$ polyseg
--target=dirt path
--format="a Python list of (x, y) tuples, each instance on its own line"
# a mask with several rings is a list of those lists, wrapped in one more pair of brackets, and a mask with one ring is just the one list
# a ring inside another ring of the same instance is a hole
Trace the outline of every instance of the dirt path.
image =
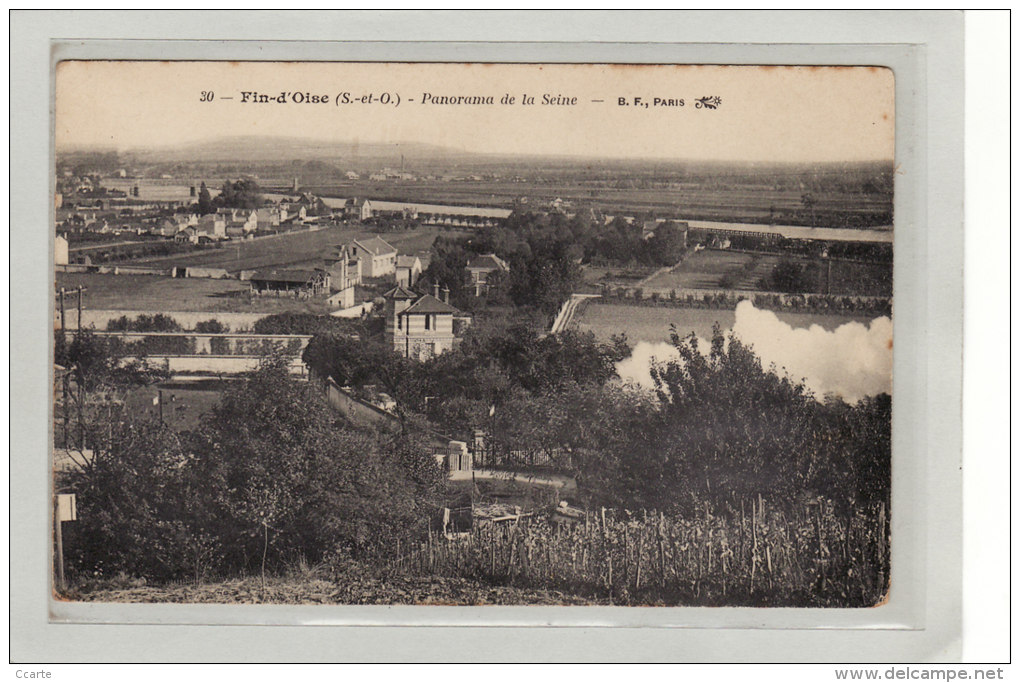
[(476, 469), (469, 471), (458, 471), (450, 472), (450, 481), (462, 481), (476, 479), (493, 479), (554, 487), (569, 490), (576, 489), (576, 483), (574, 479), (565, 475), (551, 474), (547, 475), (484, 469)]

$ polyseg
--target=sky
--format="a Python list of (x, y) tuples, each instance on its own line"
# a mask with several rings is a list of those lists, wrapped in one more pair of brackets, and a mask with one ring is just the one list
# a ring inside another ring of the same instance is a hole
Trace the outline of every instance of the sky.
[[(261, 135), (310, 138), (346, 142), (419, 142), (480, 153), (574, 155), (593, 157), (789, 162), (892, 160), (894, 156), (894, 77), (892, 71), (877, 67), (853, 67), (336, 63), (290, 62), (160, 62), (64, 61), (57, 66), (55, 137), (58, 152), (73, 147), (132, 148), (178, 145), (226, 136)], [(425, 103), (426, 97), (493, 97), (493, 105)], [(284, 103), (243, 102), (244, 92), (286, 97)], [(375, 103), (337, 104), (343, 92), (354, 97), (375, 96)], [(577, 99), (574, 105), (542, 104), (543, 96)], [(696, 106), (698, 98), (718, 98), (715, 108)], [(323, 102), (295, 102), (295, 93)], [(523, 104), (524, 95), (535, 99), (533, 104)], [(377, 101), (386, 92), (389, 104)], [(513, 103), (501, 104), (506, 95)]]

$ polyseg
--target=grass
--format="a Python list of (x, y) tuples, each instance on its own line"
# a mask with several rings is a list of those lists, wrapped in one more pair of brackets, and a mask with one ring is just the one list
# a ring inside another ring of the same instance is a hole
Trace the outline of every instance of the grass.
[[(655, 275), (641, 285), (646, 292), (667, 293), (674, 289), (731, 289), (749, 291), (761, 291), (760, 281), (767, 277), (781, 260), (790, 259), (813, 265), (816, 275), (809, 293), (830, 293), (834, 295), (892, 296), (892, 264), (862, 263), (834, 260), (829, 264), (825, 259), (708, 249), (690, 255), (675, 269)], [(828, 270), (831, 265), (831, 282), (827, 282), (829, 275)]]
[(85, 308), (100, 310), (165, 311), (251, 312), (256, 313), (303, 312), (322, 314), (329, 312), (330, 308), (322, 299), (301, 300), (289, 298), (250, 297), (248, 283), (230, 279), (220, 280), (204, 278), (175, 278), (147, 275), (120, 275), (89, 273), (56, 273), (56, 286), (71, 290), (80, 285), (86, 287)]
[[(715, 250), (705, 250), (690, 255), (682, 264), (672, 271), (658, 274), (641, 285), (648, 292), (654, 291), (667, 292), (675, 288), (704, 289), (723, 288), (723, 278), (728, 274), (734, 274), (738, 280), (748, 279), (743, 266), (753, 260), (752, 254)], [(740, 283), (735, 283), (733, 288), (739, 288)]]
[[(624, 332), (632, 343), (643, 341), (655, 343), (669, 340), (670, 324), (675, 324), (681, 335), (693, 332), (703, 338), (711, 338), (713, 324), (717, 322), (724, 331), (732, 328), (735, 321), (735, 310), (678, 308), (662, 306), (655, 307), (618, 303), (602, 303), (594, 300), (584, 309), (574, 323), (579, 330), (594, 332), (599, 339), (609, 339), (612, 335)], [(812, 325), (819, 325), (829, 332), (850, 321), (870, 322), (872, 316), (827, 315), (812, 313), (776, 312), (779, 319), (796, 328), (806, 329)]]
[(362, 234), (358, 229), (330, 228), (317, 231), (297, 231), (270, 238), (247, 241), (233, 241), (221, 247), (200, 249), (186, 254), (128, 260), (121, 263), (135, 265), (222, 268), (229, 272), (274, 267), (296, 267), (315, 259), (322, 260), (333, 245), (345, 243)]
[(354, 565), (336, 577), (322, 578), (286, 575), (269, 577), (264, 590), (258, 577), (240, 578), (196, 584), (192, 582), (150, 586), (139, 580), (126, 577), (90, 582), (73, 588), (65, 593), (65, 599), (86, 602), (159, 603), (349, 605), (393, 605), (579, 605), (608, 604), (607, 600), (600, 601), (559, 591), (493, 585), (486, 582), (460, 578), (379, 575), (373, 568)]
[(217, 380), (192, 381), (194, 382), (173, 381), (136, 389), (130, 392), (125, 399), (125, 409), (131, 421), (159, 420), (160, 408), (152, 403), (162, 390), (163, 400), (163, 422), (175, 430), (192, 430), (201, 425), (202, 416), (212, 410), (219, 402), (227, 383)]
[(558, 497), (556, 489), (542, 485), (502, 479), (478, 479), (474, 481), (469, 479), (447, 482), (447, 507), (460, 507), (472, 501), (476, 503), (496, 503), (518, 506), (525, 510), (530, 510), (548, 505)]
[(316, 231), (296, 231), (271, 238), (233, 242), (221, 247), (201, 249), (184, 254), (121, 261), (125, 265), (145, 265), (157, 267), (189, 267), (222, 268), (232, 273), (244, 270), (272, 268), (292, 268), (321, 266), (324, 258), (333, 246), (346, 243), (361, 237), (379, 236), (403, 253), (413, 253), (428, 250), (439, 233), (454, 235), (468, 234), (454, 231), (441, 231), (433, 226), (405, 232), (375, 233), (364, 230), (359, 226), (328, 228)]
[[(262, 313), (299, 312), (321, 314), (329, 312), (330, 308), (323, 300), (264, 297), (250, 297), (248, 283), (232, 279), (184, 278), (144, 275), (120, 275), (89, 273), (56, 273), (56, 288), (72, 289), (80, 285), (86, 287), (85, 306), (90, 309), (113, 310), (161, 310)], [(333, 246), (376, 233), (340, 228), (332, 228), (313, 232), (292, 233), (277, 238), (235, 243), (226, 247), (199, 250), (192, 253), (122, 262), (130, 265), (171, 266), (194, 266), (224, 269), (231, 273), (252, 269), (313, 267), (322, 265), (324, 257)], [(462, 237), (471, 233), (429, 227), (411, 231), (378, 234), (405, 255), (429, 250), (438, 235)], [(388, 276), (384, 285), (392, 285), (392, 276)]]
[(858, 263), (838, 261), (833, 261), (831, 265), (832, 279), (831, 286), (831, 294), (838, 295), (858, 295), (891, 297), (893, 293), (893, 274), (891, 265)]

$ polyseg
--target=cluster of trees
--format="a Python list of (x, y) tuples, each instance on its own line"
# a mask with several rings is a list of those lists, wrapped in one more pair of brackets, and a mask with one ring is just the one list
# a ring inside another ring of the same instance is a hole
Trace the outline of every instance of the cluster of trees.
[(465, 285), (466, 265), (477, 254), (494, 253), (508, 263), (511, 271), (503, 276), (494, 275), (489, 282), (488, 304), (493, 305), (510, 305), (537, 310), (547, 314), (553, 313), (581, 282), (581, 262), (583, 254), (574, 225), (558, 214), (513, 213), (501, 227), (488, 227), (476, 238), (469, 242), (439, 238), (434, 246), (435, 255), (421, 280), (426, 287), (436, 282), (451, 289), (451, 302), (469, 311), (477, 305)]
[(819, 265), (815, 262), (802, 262), (797, 260), (784, 258), (776, 264), (768, 275), (762, 278), (759, 284), (761, 288), (766, 290), (787, 293), (804, 293), (818, 291)]
[[(560, 213), (539, 214), (530, 212), (515, 211), (501, 227), (489, 226), (471, 240), (440, 237), (433, 245), (434, 257), (423, 275), (423, 283), (429, 288), (434, 282), (451, 289), (451, 303), (464, 310), (475, 310), (482, 303), (488, 306), (514, 306), (534, 309), (548, 314), (555, 311), (582, 282), (580, 263), (586, 261), (626, 265), (662, 266), (675, 264), (685, 254), (685, 242), (682, 228), (672, 221), (659, 224), (653, 236), (643, 240), (640, 221), (629, 224), (621, 217), (604, 226), (594, 224), (583, 211), (570, 218)], [(494, 253), (509, 264), (509, 273), (494, 273), (489, 276), (488, 293), (480, 303), (465, 281), (465, 267), (477, 254)]]
[(234, 181), (225, 181), (218, 196), (213, 198), (205, 183), (201, 183), (196, 207), (199, 214), (203, 215), (215, 212), (221, 208), (256, 209), (262, 206), (264, 202), (260, 189), (256, 181), (252, 179), (241, 179)]
[(585, 255), (588, 260), (618, 265), (671, 266), (678, 262), (683, 256), (686, 250), (682, 224), (671, 221), (666, 221), (657, 225), (653, 234), (647, 239), (643, 239), (643, 221), (634, 220), (631, 224), (619, 216), (605, 226), (593, 228), (589, 240), (585, 246)]
[[(321, 377), (329, 376), (339, 383), (356, 389), (368, 385), (379, 387), (394, 399), (402, 415), (415, 414), (424, 416), (446, 433), (468, 439), (473, 430), (487, 425), (491, 410), (508, 415), (511, 408), (520, 409), (541, 397), (554, 401), (569, 387), (601, 386), (617, 376), (615, 364), (629, 355), (631, 350), (624, 337), (615, 338), (609, 343), (599, 343), (591, 333), (568, 332), (542, 337), (529, 325), (489, 320), (477, 323), (466, 331), (462, 343), (453, 350), (421, 363), (404, 358), (385, 343), (336, 335), (320, 335), (313, 338), (305, 350), (303, 360)], [(505, 433), (507, 443), (515, 440), (512, 430)]]
[(356, 336), (369, 335), (381, 331), (381, 326), (385, 322), (378, 320), (364, 320), (342, 319), (326, 315), (319, 315), (308, 313), (284, 312), (266, 316), (256, 321), (252, 327), (252, 333), (257, 334), (287, 335), (294, 334), (308, 335), (333, 334), (345, 336)]
[(273, 571), (300, 559), (314, 562), (345, 557), (368, 559), (391, 551), (394, 538), (413, 539), (424, 533), (443, 492), (443, 476), (412, 424), (398, 433), (372, 432), (350, 426), (330, 409), (313, 385), (290, 377), (283, 362), (273, 361), (226, 391), (220, 403), (195, 432), (175, 432), (157, 422), (106, 418), (106, 430), (94, 434), (88, 454), (79, 454), (81, 464), (60, 484), (78, 495), (79, 521), (64, 542), (69, 565), (79, 577), (121, 573), (158, 580)]
[[(822, 496), (847, 510), (889, 499), (892, 403), (886, 394), (849, 405), (837, 400), (819, 401), (801, 384), (764, 367), (751, 349), (716, 329), (709, 349), (700, 349), (694, 336), (671, 335), (678, 358), (653, 365), (654, 391), (638, 390), (616, 382), (616, 363), (631, 353), (624, 337), (602, 344), (589, 334), (567, 333), (540, 337), (526, 325), (487, 322), (470, 329), (459, 348), (423, 363), (404, 359), (380, 342), (331, 331), (318, 333), (303, 356), (318, 374), (357, 388), (375, 384), (398, 402), (399, 428), (381, 432), (349, 425), (325, 404), (316, 384), (292, 379), (278, 358), (226, 391), (220, 404), (195, 432), (178, 432), (120, 414), (84, 413), (89, 454), (61, 485), (78, 493), (79, 521), (67, 540), (68, 557), (78, 572), (125, 572), (158, 579), (273, 570), (295, 559), (380, 558), (391, 556), (396, 541), (419, 539), (444, 492), (443, 477), (427, 449), (429, 426), (468, 440), (476, 429), (484, 430), (489, 464), (519, 467), (547, 464), (576, 477), (582, 504), (694, 514), (707, 503), (718, 509), (734, 508), (760, 494), (789, 505), (808, 504)], [(118, 365), (98, 337), (84, 331), (68, 344), (58, 343), (56, 361), (70, 368), (86, 395), (160, 380), (159, 371)]]
[[(847, 509), (879, 501), (888, 502), (890, 488), (891, 400), (886, 394), (851, 405), (835, 399), (820, 402), (800, 383), (763, 367), (754, 352), (732, 336), (726, 339), (717, 328), (710, 351), (702, 353), (694, 337), (672, 336), (679, 359), (654, 366), (655, 391), (650, 393), (609, 381), (577, 381), (566, 375), (550, 390), (527, 392), (508, 385), (490, 418), (477, 423), (489, 432), (493, 454), (510, 467), (545, 462), (576, 477), (580, 494), (590, 505), (667, 510), (693, 515), (705, 504), (736, 507), (758, 494), (792, 504), (824, 497)], [(441, 400), (435, 410), (449, 409), (449, 402)]]
[(629, 392), (617, 392), (589, 400), (600, 415), (585, 431), (564, 430), (564, 445), (581, 487), (602, 504), (669, 509), (690, 513), (705, 503), (730, 507), (759, 494), (794, 504), (822, 496), (846, 507), (888, 500), (890, 487), (891, 401), (887, 394), (849, 405), (835, 399), (820, 403), (803, 385), (762, 366), (758, 357), (734, 336), (725, 339), (717, 327), (709, 353), (702, 353), (695, 337), (671, 336), (680, 358), (653, 367), (654, 399)]
[(75, 334), (69, 341), (64, 334), (55, 335), (54, 362), (69, 370), (82, 396), (101, 388), (120, 391), (166, 379), (168, 375), (164, 368), (149, 366), (143, 359), (128, 363), (124, 363), (119, 360), (111, 344), (111, 340), (99, 336), (89, 329), (83, 329)]
[(160, 313), (152, 315), (142, 314), (132, 319), (126, 316), (109, 320), (106, 327), (106, 331), (158, 332), (171, 332), (182, 331), (182, 327), (173, 317)]
[(804, 385), (763, 366), (757, 356), (737, 339), (716, 330), (710, 351), (701, 352), (694, 337), (672, 336), (679, 359), (653, 366), (654, 392), (643, 391), (617, 383), (615, 365), (631, 353), (624, 337), (605, 345), (588, 335), (570, 332), (540, 338), (525, 326), (489, 324), (470, 330), (459, 348), (423, 363), (408, 361), (381, 344), (324, 336), (314, 338), (306, 350), (304, 359), (321, 375), (332, 375), (341, 385), (381, 387), (394, 398), (402, 415), (423, 415), (444, 433), (470, 440), (475, 429), (485, 431), (488, 465), (519, 467), (545, 465), (576, 476), (582, 494), (592, 504), (692, 512), (705, 503), (736, 506), (758, 494), (792, 502), (822, 496), (848, 506), (886, 500), (889, 494), (891, 402), (887, 394), (850, 405), (837, 400), (818, 401)]

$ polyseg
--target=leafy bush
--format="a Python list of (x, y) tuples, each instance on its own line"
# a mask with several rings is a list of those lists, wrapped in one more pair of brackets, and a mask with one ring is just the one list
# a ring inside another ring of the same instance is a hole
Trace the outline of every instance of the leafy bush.
[(123, 572), (152, 579), (199, 578), (211, 572), (253, 572), (281, 567), (299, 556), (314, 562), (331, 553), (368, 559), (389, 552), (391, 540), (400, 536), (409, 542), (428, 529), (429, 514), (440, 500), (443, 475), (424, 445), (426, 438), (412, 426), (385, 439), (342, 422), (311, 384), (291, 378), (282, 363), (269, 363), (226, 392), (221, 402), (196, 433), (176, 433), (157, 423), (111, 424), (108, 438), (94, 443), (91, 461), (71, 475), (68, 485), (77, 493), (81, 520), (65, 544), (70, 563), (78, 576)]
[(287, 312), (267, 316), (256, 321), (251, 331), (256, 334), (271, 334), (275, 335), (298, 334), (310, 335), (335, 332), (342, 333), (357, 334), (361, 329), (360, 323), (354, 321), (341, 319), (326, 315), (322, 316), (308, 313), (297, 313)]
[(762, 288), (774, 291), (792, 293), (805, 293), (815, 290), (814, 282), (817, 266), (813, 264), (803, 264), (793, 259), (783, 259), (775, 266), (770, 274), (761, 281)]
[(211, 319), (206, 321), (202, 321), (195, 324), (195, 331), (201, 333), (220, 334), (230, 332), (229, 327), (218, 320), (214, 319)]
[(108, 321), (106, 331), (156, 332), (175, 332), (184, 329), (173, 317), (158, 313), (154, 315), (141, 314), (133, 320), (125, 316)]

